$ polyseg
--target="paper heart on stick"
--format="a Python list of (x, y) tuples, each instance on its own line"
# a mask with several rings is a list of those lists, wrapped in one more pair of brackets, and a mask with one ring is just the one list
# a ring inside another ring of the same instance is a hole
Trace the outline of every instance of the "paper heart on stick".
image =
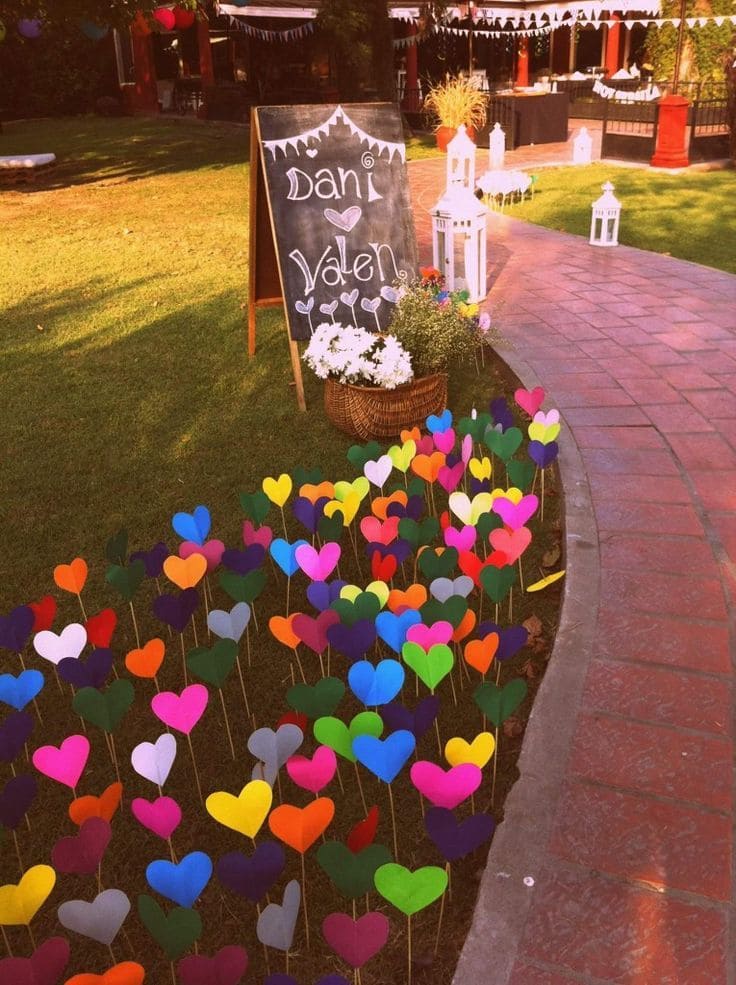
[(117, 889), (107, 889), (98, 894), (92, 902), (86, 902), (82, 900), (71, 900), (60, 905), (57, 912), (59, 922), (66, 928), (105, 945), (111, 945), (130, 911), (130, 901), (125, 893)]
[(430, 454), (418, 454), (412, 459), (411, 466), (412, 471), (426, 482), (433, 483), (437, 480), (440, 472), (446, 461), (446, 457), (442, 452), (434, 451)]
[(33, 641), (33, 645), (38, 655), (56, 665), (64, 658), (78, 658), (87, 642), (87, 630), (80, 623), (71, 623), (64, 628), (59, 635), (50, 630), (45, 630), (35, 634)]
[(201, 546), (206, 539), (211, 527), (211, 517), (209, 509), (203, 505), (197, 505), (191, 515), (185, 512), (179, 512), (174, 515), (171, 522), (175, 533), (185, 541), (190, 541)]
[(268, 819), (270, 831), (282, 841), (301, 854), (305, 853), (311, 846), (325, 831), (334, 818), (335, 806), (331, 798), (321, 797), (302, 808), (287, 804), (283, 804), (272, 811)]
[(218, 639), (212, 647), (198, 647), (189, 651), (186, 656), (186, 665), (194, 676), (216, 688), (223, 688), (237, 660), (238, 648), (237, 643), (231, 638)]
[(464, 649), (464, 657), (466, 662), (480, 673), (485, 676), (498, 649), (499, 641), (498, 633), (489, 633), (481, 639), (473, 640), (467, 643)]
[(193, 554), (201, 554), (205, 559), (207, 563), (207, 571), (211, 572), (215, 570), (221, 562), (225, 547), (224, 543), (220, 540), (216, 539), (212, 539), (200, 544), (190, 541), (185, 541), (179, 545), (179, 556), (185, 560)]
[(489, 538), (491, 544), (495, 550), (502, 552), (506, 555), (509, 564), (515, 564), (530, 544), (532, 539), (531, 531), (523, 526), (515, 530), (499, 529), (491, 531)]
[(555, 441), (551, 441), (547, 444), (532, 440), (529, 444), (527, 451), (531, 459), (540, 469), (544, 469), (553, 462), (557, 458), (559, 451), (559, 446)]
[(152, 609), (157, 618), (169, 626), (177, 633), (181, 633), (188, 624), (199, 603), (199, 594), (195, 588), (187, 588), (177, 596), (165, 594), (156, 597), (152, 603)]
[(281, 951), (289, 951), (292, 947), (295, 928), (301, 901), (301, 889), (298, 881), (292, 879), (285, 888), (282, 904), (270, 903), (263, 910), (258, 917), (256, 933), (259, 941), (265, 945)]
[(331, 715), (336, 709), (345, 693), (345, 686), (342, 680), (332, 677), (322, 679), (313, 686), (298, 684), (290, 688), (287, 692), (286, 699), (289, 706), (313, 719)]
[(164, 641), (156, 637), (146, 642), (143, 647), (129, 651), (125, 658), (125, 665), (129, 672), (135, 676), (150, 679), (156, 676), (163, 662), (165, 654), (165, 646)]
[(83, 589), (87, 579), (88, 573), (88, 567), (86, 561), (80, 557), (77, 557), (68, 564), (62, 564), (55, 566), (53, 574), (54, 582), (59, 588), (72, 594), (80, 594)]
[(143, 798), (134, 798), (131, 803), (131, 811), (140, 824), (163, 839), (169, 839), (180, 823), (182, 818), (182, 812), (177, 802), (170, 797), (162, 796), (151, 802)]
[(416, 739), (410, 731), (400, 730), (393, 733), (384, 740), (378, 738), (371, 735), (362, 735), (355, 738), (353, 742), (353, 752), (358, 761), (380, 779), (391, 784), (406, 763), (416, 747)]
[(87, 795), (74, 799), (68, 809), (69, 816), (73, 823), (80, 827), (89, 818), (98, 817), (110, 822), (120, 804), (123, 788), (121, 782), (114, 782), (107, 787), (100, 796)]
[(365, 477), (377, 488), (382, 489), (391, 474), (393, 467), (393, 463), (390, 455), (386, 454), (375, 460), (369, 460), (364, 463), (363, 470)]
[(57, 841), (51, 852), (51, 861), (57, 871), (69, 874), (93, 874), (101, 863), (112, 835), (110, 823), (99, 817), (89, 817), (80, 827), (76, 835), (62, 838)]
[(427, 652), (435, 645), (440, 644), (447, 644), (452, 640), (453, 628), (452, 624), (446, 621), (438, 621), (429, 626), (420, 623), (412, 626), (408, 629), (406, 639), (409, 642), (415, 643)]
[(446, 578), (437, 578), (432, 581), (430, 585), (430, 592), (434, 598), (442, 602), (455, 595), (466, 598), (470, 595), (474, 587), (473, 579), (465, 575), (462, 575), (454, 579)]
[(235, 945), (222, 947), (213, 957), (201, 955), (190, 955), (180, 959), (177, 965), (177, 971), (181, 985), (238, 985), (242, 980), (248, 966), (248, 955), (245, 948)]
[(81, 688), (74, 696), (72, 703), (74, 711), (86, 721), (99, 727), (108, 733), (112, 733), (117, 727), (134, 702), (135, 694), (134, 687), (128, 679), (116, 679), (103, 693), (92, 687)]
[(300, 637), (294, 632), (293, 627), (294, 619), (302, 613), (292, 613), (289, 617), (276, 616), (272, 616), (269, 621), (269, 629), (276, 640), (291, 649), (296, 649), (300, 642)]
[(436, 448), (447, 456), (452, 452), (456, 438), (455, 431), (450, 427), (445, 430), (433, 434), (433, 441)]
[(487, 492), (477, 494), (472, 500), (463, 492), (452, 492), (449, 497), (449, 507), (453, 514), (465, 525), (476, 526), (479, 518), (482, 514), (490, 511), (493, 501), (491, 495)]
[(292, 624), (293, 629), (299, 640), (315, 653), (320, 654), (324, 652), (329, 644), (327, 633), (330, 628), (338, 623), (340, 619), (339, 614), (331, 608), (321, 613), (315, 618), (305, 614), (296, 614)]
[(172, 692), (160, 692), (151, 699), (151, 707), (154, 714), (166, 725), (188, 735), (196, 725), (204, 713), (208, 703), (209, 693), (206, 687), (200, 684), (194, 684), (187, 687), (179, 694)]
[(260, 569), (266, 559), (266, 550), (260, 544), (253, 544), (242, 550), (232, 548), (224, 551), (222, 555), (222, 564), (229, 570), (243, 576)]
[(360, 968), (384, 948), (390, 932), (390, 924), (388, 918), (380, 912), (367, 912), (356, 920), (343, 913), (332, 913), (325, 918), (322, 924), (322, 933), (329, 946), (348, 964), (354, 968)]
[(374, 621), (369, 619), (361, 619), (349, 626), (338, 623), (329, 627), (327, 631), (327, 638), (330, 645), (339, 653), (343, 654), (352, 662), (359, 660), (374, 646), (376, 639), (376, 630)]
[(491, 682), (483, 683), (476, 688), (473, 696), (477, 705), (496, 727), (500, 727), (503, 723), (519, 706), (526, 696), (528, 688), (526, 682), (523, 678), (515, 678), (502, 687), (498, 686)]
[(330, 841), (321, 845), (317, 851), (317, 860), (322, 869), (326, 872), (338, 890), (349, 899), (358, 899), (373, 890), (375, 871), (382, 865), (391, 861), (391, 854), (387, 848), (381, 845), (371, 844), (356, 852), (338, 841)]
[(65, 738), (58, 748), (51, 745), (41, 747), (35, 750), (32, 757), (33, 764), (39, 772), (73, 789), (76, 787), (87, 762), (90, 750), (90, 744), (86, 736), (76, 734)]
[(263, 491), (270, 501), (280, 508), (283, 508), (291, 493), (293, 486), (291, 477), (287, 474), (283, 473), (276, 479), (269, 477), (263, 479), (262, 486)]
[(170, 552), (168, 546), (163, 542), (159, 542), (149, 551), (138, 551), (131, 554), (130, 559), (131, 563), (139, 560), (143, 562), (147, 578), (155, 578), (159, 577), (162, 571), (164, 560), (169, 556)]
[(433, 435), (444, 432), (452, 426), (453, 418), (452, 412), (446, 408), (438, 415), (433, 414), (428, 416), (425, 423), (428, 431)]
[(373, 735), (378, 737), (382, 734), (384, 726), (381, 717), (374, 712), (366, 711), (360, 713), (354, 717), (348, 726), (339, 719), (329, 716), (318, 718), (315, 722), (313, 727), (314, 735), (317, 741), (328, 747), (341, 756), (351, 762), (356, 761), (352, 748), (353, 739), (360, 735)]
[[(400, 653), (405, 642), (409, 628), (421, 622), (421, 614), (413, 608), (406, 610), (399, 614), (395, 614), (391, 612), (381, 612), (375, 619), (376, 630), (379, 637), (396, 653)], [(419, 602), (423, 593), (426, 601), (426, 588), (422, 592), (414, 593), (411, 600), (415, 603)]]
[(496, 743), (493, 734), (489, 732), (481, 732), (469, 743), (461, 737), (452, 737), (445, 745), (445, 758), (452, 767), (467, 763), (471, 763), (481, 769), (488, 763), (495, 750)]
[(545, 445), (555, 440), (559, 435), (561, 428), (559, 423), (547, 425), (536, 421), (528, 426), (528, 434), (530, 439), (541, 443)]
[(7, 926), (29, 925), (37, 912), (51, 893), (56, 883), (56, 874), (53, 868), (47, 865), (35, 865), (24, 873), (19, 883), (0, 886), (0, 925)]
[(108, 648), (96, 648), (86, 659), (78, 658), (63, 658), (56, 667), (60, 679), (76, 688), (101, 688), (106, 682), (114, 663), (113, 652)]
[(31, 805), (37, 794), (37, 782), (34, 776), (27, 774), (18, 774), (7, 781), (0, 794), (0, 825), (14, 831), (22, 821)]
[(312, 793), (317, 794), (333, 780), (337, 767), (336, 756), (334, 750), (328, 746), (319, 746), (311, 758), (304, 756), (291, 756), (286, 763), (286, 769), (289, 776), (296, 785)]
[(545, 390), (541, 387), (537, 387), (530, 391), (519, 387), (514, 393), (514, 398), (516, 402), (529, 416), (533, 418), (539, 410), (545, 398)]
[(88, 618), (85, 624), (85, 628), (87, 635), (87, 642), (93, 646), (101, 648), (107, 648), (110, 644), (114, 632), (117, 624), (117, 616), (114, 610), (110, 608), (106, 608)]
[(202, 934), (202, 923), (199, 914), (192, 909), (178, 907), (166, 914), (155, 900), (141, 893), (138, 898), (138, 912), (141, 920), (171, 962), (183, 955)]
[(397, 702), (382, 706), (380, 714), (387, 728), (391, 731), (405, 730), (411, 732), (418, 742), (427, 733), (432, 726), (439, 712), (440, 700), (436, 695), (430, 695), (425, 698), (412, 710)]
[(273, 533), (271, 527), (265, 526), (255, 527), (251, 521), (245, 520), (242, 526), (242, 538), (245, 546), (250, 546), (254, 544), (258, 544), (268, 551), (273, 538)]
[(36, 602), (30, 602), (28, 606), (34, 614), (33, 631), (37, 632), (50, 629), (53, 624), (56, 614), (57, 608), (56, 601), (51, 595), (46, 595)]
[[(0, 648), (5, 648), (17, 653), (23, 650), (31, 634), (34, 630), (48, 629), (48, 626), (35, 626), (36, 621), (33, 605), (15, 607), (7, 616), (0, 616)], [(55, 601), (48, 596), (54, 604), (55, 613)]]
[(275, 731), (270, 728), (266, 727), (257, 730), (250, 735), (247, 745), (248, 750), (259, 760), (265, 764), (272, 765), (278, 770), (293, 756), (303, 743), (304, 735), (302, 729), (294, 724), (285, 724), (278, 727)]
[(125, 961), (116, 964), (102, 974), (84, 973), (76, 975), (67, 981), (64, 985), (143, 985), (146, 973), (144, 967), (137, 962)]
[(413, 871), (395, 863), (387, 863), (375, 872), (375, 886), (381, 896), (406, 915), (410, 916), (427, 907), (444, 893), (447, 887), (448, 877), (444, 869), (434, 866), (427, 866)]
[(482, 770), (471, 762), (452, 767), (447, 771), (432, 762), (421, 760), (412, 765), (410, 772), (411, 781), (419, 792), (434, 805), (451, 809), (455, 808), (477, 790), (482, 781)]
[(348, 674), (348, 682), (352, 691), (364, 705), (373, 707), (387, 703), (393, 700), (403, 686), (405, 678), (405, 672), (403, 667), (398, 661), (391, 659), (383, 659), (375, 667), (369, 660), (362, 660), (355, 663), (350, 667)]
[(399, 445), (394, 445), (389, 448), (387, 453), (391, 461), (394, 468), (403, 473), (406, 473), (416, 452), (416, 443), (410, 439)]
[(425, 814), (425, 827), (429, 836), (445, 859), (451, 862), (467, 856), (487, 841), (492, 835), (496, 826), (494, 818), (487, 814), (474, 814), (459, 823), (450, 809), (439, 807), (431, 807)]
[(446, 644), (433, 644), (427, 652), (419, 645), (408, 641), (402, 648), (402, 659), (417, 675), (432, 693), (438, 685), (451, 671), (454, 665), (454, 653)]
[(33, 953), (29, 958), (21, 957), (8, 957), (0, 960), (0, 980), (8, 985), (57, 985), (69, 961), (70, 955), (69, 943), (65, 938), (59, 936), (50, 938), (35, 948)]
[(354, 825), (347, 836), (346, 843), (351, 852), (355, 854), (359, 853), (365, 848), (372, 844), (375, 838), (379, 817), (379, 810), (377, 805), (373, 805), (368, 812), (365, 818)]
[(339, 562), (341, 554), (341, 546), (336, 543), (325, 543), (319, 551), (308, 544), (300, 545), (295, 552), (295, 557), (298, 565), (305, 574), (313, 581), (327, 581)]
[(131, 753), (131, 762), (135, 772), (160, 787), (165, 784), (176, 757), (177, 745), (175, 736), (170, 733), (164, 733), (157, 738), (155, 743), (145, 742), (138, 744)]
[(446, 546), (455, 548), (460, 552), (471, 550), (475, 543), (477, 538), (477, 532), (475, 526), (469, 525), (465, 525), (460, 531), (448, 525), (443, 532), (443, 538)]
[(309, 546), (308, 542), (302, 539), (290, 543), (282, 538), (277, 538), (272, 541), (269, 549), (272, 557), (279, 567), (287, 577), (293, 576), (300, 567), (296, 558), (296, 553), (299, 548), (303, 546)]
[(532, 517), (538, 508), (539, 502), (537, 496), (532, 494), (524, 496), (517, 504), (504, 497), (496, 498), (493, 503), (492, 510), (501, 517), (505, 525), (513, 530), (520, 528)]
[(200, 851), (194, 851), (181, 858), (177, 864), (167, 860), (155, 860), (146, 867), (146, 878), (151, 888), (183, 908), (191, 908), (198, 899), (210, 880), (213, 868), (210, 856)]
[(11, 674), (0, 674), (0, 701), (20, 711), (38, 695), (44, 686), (45, 680), (42, 673), (34, 669), (29, 669), (21, 672), (17, 677)]
[(407, 610), (417, 610), (427, 601), (428, 595), (426, 587), (423, 584), (414, 584), (409, 586), (406, 590), (396, 589), (390, 591), (387, 603), (389, 610), (396, 615), (400, 615)]
[(202, 579), (207, 571), (207, 559), (200, 554), (191, 554), (186, 559), (173, 555), (167, 558), (163, 565), (163, 572), (170, 581), (182, 590), (193, 589)]
[(255, 838), (271, 808), (273, 793), (269, 784), (262, 780), (254, 780), (245, 785), (237, 797), (225, 791), (220, 791), (210, 794), (207, 798), (205, 804), (207, 812), (219, 823), (248, 837)]
[(271, 890), (285, 868), (286, 860), (284, 849), (277, 841), (259, 842), (250, 858), (240, 852), (229, 852), (218, 860), (216, 868), (218, 879), (225, 887), (251, 901), (257, 903)]

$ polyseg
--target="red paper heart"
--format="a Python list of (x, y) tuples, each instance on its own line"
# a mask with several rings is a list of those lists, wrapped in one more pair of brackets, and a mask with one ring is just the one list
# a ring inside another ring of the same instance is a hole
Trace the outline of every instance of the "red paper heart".
[(369, 811), (366, 818), (356, 824), (351, 830), (347, 838), (347, 845), (351, 852), (357, 854), (365, 848), (369, 846), (373, 843), (376, 834), (379, 817), (379, 809), (375, 804)]
[(109, 822), (99, 817), (91, 817), (84, 822), (76, 835), (61, 838), (54, 846), (51, 853), (52, 864), (58, 872), (89, 875), (96, 871), (103, 858), (111, 837), (111, 828)]
[(117, 623), (117, 616), (113, 609), (107, 608), (88, 619), (85, 625), (87, 632), (88, 642), (95, 647), (108, 648)]
[(300, 728), (303, 734), (306, 735), (307, 733), (309, 719), (306, 715), (295, 711), (289, 711), (280, 717), (276, 725), (276, 729), (286, 724), (293, 724)]
[(54, 621), (57, 609), (57, 604), (55, 598), (49, 595), (47, 595), (37, 602), (27, 603), (34, 613), (34, 625), (33, 629), (34, 633), (50, 629)]
[(396, 572), (398, 565), (396, 557), (392, 555), (388, 555), (382, 558), (380, 552), (374, 551), (371, 560), (371, 571), (373, 579), (382, 581), (386, 583), (390, 582)]

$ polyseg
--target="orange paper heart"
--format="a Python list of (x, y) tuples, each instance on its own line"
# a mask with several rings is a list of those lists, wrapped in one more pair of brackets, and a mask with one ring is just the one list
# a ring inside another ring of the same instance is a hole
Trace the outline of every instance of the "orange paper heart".
[(400, 432), (400, 436), (402, 444), (410, 440), (417, 442), (421, 440), (421, 433), (419, 428), (416, 426), (409, 430), (403, 430)]
[(168, 579), (179, 588), (183, 590), (188, 588), (195, 587), (204, 576), (207, 570), (207, 560), (202, 554), (192, 554), (185, 559), (172, 554), (164, 561), (163, 569)]
[(426, 482), (436, 482), (441, 469), (447, 460), (447, 456), (443, 455), (441, 451), (433, 451), (431, 455), (417, 455), (411, 462), (411, 468), (413, 472)]
[(487, 672), (499, 646), (499, 635), (496, 633), (490, 633), (481, 640), (474, 640), (467, 643), (464, 649), (464, 656), (467, 663), (484, 676)]
[(475, 627), (477, 622), (477, 618), (474, 610), (470, 609), (465, 614), (459, 625), (454, 631), (452, 637), (453, 642), (459, 643), (471, 633)]
[(281, 643), (290, 649), (296, 649), (300, 642), (300, 638), (293, 632), (293, 623), (296, 617), (302, 613), (292, 613), (289, 617), (275, 616), (271, 617), (269, 621), (269, 628), (273, 636)]
[(85, 585), (88, 573), (88, 567), (86, 561), (80, 557), (76, 557), (71, 563), (57, 565), (54, 569), (53, 575), (55, 583), (62, 590), (75, 594), (80, 594)]
[(333, 819), (335, 807), (331, 798), (321, 797), (302, 808), (286, 804), (278, 807), (272, 811), (269, 817), (269, 828), (275, 836), (295, 850), (303, 854), (325, 831)]
[(387, 606), (391, 612), (396, 613), (402, 609), (418, 609), (427, 602), (428, 596), (427, 590), (425, 586), (420, 584), (412, 584), (405, 590), (394, 589), (389, 594)]
[(91, 795), (82, 796), (73, 800), (68, 809), (69, 816), (75, 825), (80, 826), (91, 817), (99, 817), (109, 822), (111, 821), (120, 803), (122, 795), (122, 783), (114, 782), (107, 787), (99, 797)]
[(334, 484), (326, 480), (317, 485), (311, 484), (303, 484), (299, 490), (299, 495), (304, 498), (308, 499), (313, 505), (321, 498), (334, 499), (335, 495)]
[(398, 490), (387, 497), (378, 497), (372, 501), (371, 508), (373, 514), (383, 521), (387, 519), (387, 509), (393, 503), (398, 503), (405, 507), (408, 501), (408, 496), (406, 492), (402, 490)]
[(142, 648), (129, 651), (125, 658), (125, 666), (131, 674), (138, 677), (153, 679), (157, 674), (163, 661), (165, 653), (165, 643), (159, 638), (152, 638)]
[(142, 985), (146, 974), (145, 969), (138, 962), (126, 961), (115, 965), (102, 974), (84, 973), (76, 975), (66, 981), (65, 985)]

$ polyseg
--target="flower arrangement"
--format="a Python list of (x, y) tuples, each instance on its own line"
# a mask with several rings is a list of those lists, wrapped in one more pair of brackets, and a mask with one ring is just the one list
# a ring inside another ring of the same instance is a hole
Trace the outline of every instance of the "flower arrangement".
[(320, 379), (333, 379), (339, 382), (379, 387), (390, 390), (413, 379), (413, 369), (410, 355), (395, 337), (378, 335), (359, 327), (343, 325), (339, 323), (323, 323), (317, 327), (304, 354), (303, 358)]
[(450, 127), (455, 131), (461, 124), (478, 129), (484, 126), (487, 118), (488, 98), (474, 83), (471, 78), (463, 76), (452, 77), (448, 74), (444, 80), (431, 88), (424, 102), (425, 111), (435, 115), (439, 121), (438, 126)]

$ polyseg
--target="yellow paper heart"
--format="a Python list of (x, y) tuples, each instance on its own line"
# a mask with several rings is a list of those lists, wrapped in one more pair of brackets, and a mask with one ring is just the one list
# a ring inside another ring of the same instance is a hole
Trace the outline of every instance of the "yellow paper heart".
[(445, 758), (452, 767), (463, 764), (470, 763), (482, 769), (489, 761), (495, 750), (495, 737), (489, 732), (482, 732), (477, 735), (471, 743), (460, 737), (455, 737), (447, 741), (445, 748)]
[(531, 440), (538, 441), (543, 444), (547, 444), (554, 440), (560, 434), (560, 424), (557, 423), (547, 426), (539, 422), (532, 422), (529, 426), (528, 433)]
[[(471, 500), (464, 494), (453, 493), (450, 497), (450, 507), (465, 524), (475, 526), (481, 515), (490, 512), (493, 500), (491, 494), (486, 492), (479, 493)], [(467, 519), (460, 515), (453, 506), (453, 498), (456, 496), (464, 496), (467, 503), (464, 510)]]
[(533, 584), (528, 586), (526, 590), (528, 592), (534, 592), (542, 590), (562, 578), (566, 574), (565, 569), (554, 573)]
[(350, 602), (354, 602), (355, 598), (363, 591), (357, 586), (349, 584), (342, 587), (339, 594), (339, 597), (349, 600)]
[(376, 596), (381, 604), (381, 609), (385, 608), (389, 595), (389, 587), (385, 582), (378, 580), (370, 583), (366, 588), (366, 592), (370, 592)]
[(18, 884), (10, 884), (0, 887), (0, 925), (6, 926), (29, 925), (37, 912), (53, 890), (56, 880), (56, 874), (53, 868), (47, 865), (40, 864), (32, 867), (26, 871)]
[(370, 488), (370, 484), (368, 480), (365, 476), (359, 476), (353, 482), (341, 481), (335, 483), (335, 497), (338, 501), (343, 502), (352, 494), (356, 494), (359, 503), (368, 495)]
[(480, 481), (490, 478), (492, 470), (490, 459), (486, 456), (481, 459), (471, 458), (469, 462), (469, 469), (473, 478)]
[(522, 491), (515, 487), (512, 487), (506, 490), (499, 488), (494, 489), (490, 495), (494, 501), (498, 498), (505, 498), (512, 502), (516, 506), (523, 497)]
[(360, 507), (360, 497), (354, 492), (350, 492), (343, 501), (335, 500), (328, 502), (325, 506), (324, 512), (326, 516), (331, 517), (338, 511), (342, 513), (343, 517), (343, 525), (348, 526), (354, 519)]
[(402, 446), (396, 445), (388, 449), (388, 454), (391, 459), (393, 467), (405, 474), (406, 473), (412, 460), (416, 453), (416, 443), (412, 440), (408, 440)]
[(215, 792), (207, 797), (205, 806), (209, 814), (221, 824), (246, 836), (252, 838), (256, 836), (267, 816), (272, 804), (273, 794), (270, 785), (262, 780), (255, 780), (247, 783), (237, 797), (224, 791)]
[(282, 508), (288, 499), (291, 493), (293, 484), (291, 478), (288, 474), (284, 473), (277, 479), (270, 477), (265, 478), (262, 483), (262, 487), (263, 491), (272, 503)]

